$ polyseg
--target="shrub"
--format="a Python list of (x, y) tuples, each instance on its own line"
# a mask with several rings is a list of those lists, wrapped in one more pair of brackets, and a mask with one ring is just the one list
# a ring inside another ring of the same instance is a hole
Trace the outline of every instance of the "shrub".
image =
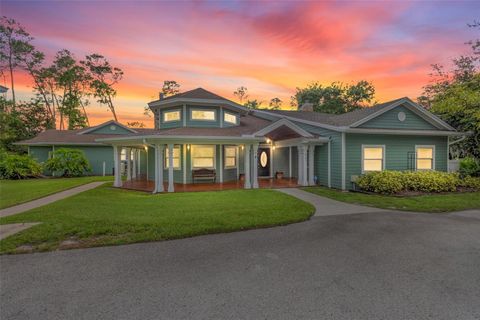
[(475, 190), (480, 190), (480, 177), (476, 177), (466, 176), (467, 177), (460, 178), (459, 181), (458, 185), (461, 187), (462, 187)]
[[(388, 194), (393, 194), (405, 191), (412, 191), (432, 193), (433, 192), (448, 192), (455, 191), (460, 184), (459, 174), (434, 171), (419, 171), (411, 172), (389, 171), (368, 173), (357, 180), (357, 184), (364, 190), (377, 193)], [(470, 184), (475, 182), (469, 181)]]
[(0, 156), (0, 179), (22, 179), (35, 177), (39, 176), (42, 172), (42, 168), (40, 164), (35, 161), (34, 159), (27, 155), (5, 154), (5, 153)]
[(54, 151), (51, 158), (47, 160), (45, 164), (45, 168), (53, 172), (61, 172), (62, 176), (67, 177), (80, 176), (87, 172), (91, 170), (90, 165), (83, 152), (83, 151), (76, 149), (61, 148)]
[(357, 183), (361, 188), (367, 191), (384, 194), (392, 194), (400, 192), (404, 189), (404, 181), (402, 173), (398, 171), (382, 171), (380, 172), (372, 172), (358, 178)]
[(468, 157), (461, 160), (459, 166), (459, 172), (462, 177), (470, 176), (474, 176), (476, 177), (480, 176), (480, 164), (478, 160), (472, 157)]

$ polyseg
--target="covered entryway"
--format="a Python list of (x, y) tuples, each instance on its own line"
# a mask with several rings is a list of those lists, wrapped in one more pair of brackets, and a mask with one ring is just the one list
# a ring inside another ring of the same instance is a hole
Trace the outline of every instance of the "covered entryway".
[(270, 177), (271, 161), (271, 155), (270, 148), (259, 148), (257, 153), (259, 161), (258, 162), (257, 168), (259, 177)]

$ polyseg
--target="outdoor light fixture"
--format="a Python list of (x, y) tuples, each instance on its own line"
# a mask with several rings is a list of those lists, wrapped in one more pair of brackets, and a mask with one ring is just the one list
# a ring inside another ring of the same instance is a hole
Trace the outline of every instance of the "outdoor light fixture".
[(144, 146), (145, 151), (148, 151), (148, 146)]
[(241, 150), (245, 149), (244, 148), (244, 145), (241, 145)]
[(187, 150), (190, 150), (190, 144), (187, 144)]
[(272, 150), (276, 150), (274, 149), (276, 148), (274, 144), (272, 147)]
[(271, 140), (268, 138), (267, 137), (266, 143), (269, 144), (271, 143)]

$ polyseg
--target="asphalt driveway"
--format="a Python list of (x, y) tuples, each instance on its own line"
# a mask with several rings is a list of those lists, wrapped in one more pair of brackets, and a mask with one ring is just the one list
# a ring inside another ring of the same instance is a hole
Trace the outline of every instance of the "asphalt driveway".
[(1, 276), (0, 319), (320, 319), (480, 319), (480, 220), (475, 216), (419, 214), (392, 212), (376, 212), (359, 214), (316, 217), (309, 221), (283, 227), (215, 235), (165, 242), (0, 257)]

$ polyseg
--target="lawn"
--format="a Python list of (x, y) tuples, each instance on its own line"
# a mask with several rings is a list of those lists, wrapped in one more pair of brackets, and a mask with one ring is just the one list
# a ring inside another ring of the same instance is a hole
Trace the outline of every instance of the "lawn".
[(36, 226), (0, 241), (0, 253), (9, 253), (25, 251), (44, 251), (57, 249), (100, 246), (181, 238), (212, 233), (226, 232), (294, 223), (308, 219), (314, 212), (313, 206), (298, 199), (273, 190), (241, 190), (161, 194), (156, 195), (112, 188), (108, 184), (103, 186), (28, 212), (0, 219), (0, 224), (24, 222), (43, 222)]
[(340, 201), (386, 209), (391, 209), (422, 212), (447, 212), (464, 210), (469, 209), (480, 208), (480, 192), (439, 194), (434, 194), (415, 196), (408, 196), (403, 197), (365, 194), (356, 192), (344, 192), (337, 190), (320, 187), (308, 187), (303, 190)]
[(94, 176), (90, 177), (68, 178), (49, 178), (20, 180), (0, 180), (0, 209), (8, 207), (43, 197), (60, 191), (68, 189), (94, 181), (111, 181), (113, 177), (101, 177)]

